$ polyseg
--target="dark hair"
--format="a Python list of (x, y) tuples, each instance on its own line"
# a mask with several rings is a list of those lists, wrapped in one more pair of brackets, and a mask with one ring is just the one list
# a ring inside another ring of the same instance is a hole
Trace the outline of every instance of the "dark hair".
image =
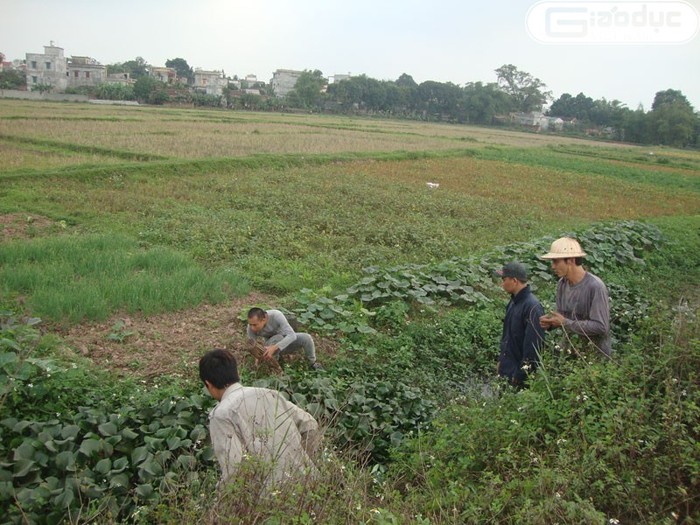
[(248, 311), (247, 318), (249, 319), (254, 317), (258, 319), (264, 319), (264, 318), (267, 314), (267, 312), (261, 308), (257, 307), (253, 307)]
[(200, 378), (203, 382), (208, 381), (215, 387), (221, 389), (240, 381), (236, 361), (234, 356), (230, 351), (221, 349), (215, 349), (206, 353), (199, 361), (199, 372)]
[(584, 259), (581, 257), (576, 257), (574, 260), (576, 266), (582, 266), (583, 264)]

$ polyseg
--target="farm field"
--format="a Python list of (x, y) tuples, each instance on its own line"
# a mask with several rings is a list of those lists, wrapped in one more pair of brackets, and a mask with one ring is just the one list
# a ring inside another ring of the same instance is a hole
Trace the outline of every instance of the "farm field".
[[(53, 149), (57, 155), (72, 148), (101, 148), (106, 158), (117, 154), (151, 156), (155, 158), (184, 159), (244, 156), (271, 153), (309, 154), (355, 152), (417, 151), (458, 149), (488, 145), (517, 146), (527, 147), (560, 144), (581, 144), (586, 142), (573, 138), (549, 137), (494, 129), (400, 121), (361, 120), (321, 115), (234, 113), (227, 111), (159, 108), (121, 107), (117, 110), (105, 106), (40, 104), (17, 101), (0, 100), (0, 132), (3, 136), (3, 143), (21, 143), (31, 150), (31, 146)], [(24, 158), (22, 166), (3, 163), (3, 171), (32, 165), (30, 159)]]
[[(643, 148), (588, 144), (581, 140), (458, 126), (291, 115), (272, 115), (155, 108), (111, 108), (67, 104), (37, 105), (3, 100), (0, 106), (0, 146), (16, 160), (3, 165), (0, 210), (6, 214), (36, 214), (67, 225), (66, 231), (124, 233), (146, 245), (161, 245), (183, 250), (205, 266), (236, 265), (263, 291), (286, 294), (304, 287), (341, 286), (367, 265), (441, 260), (499, 244), (526, 240), (558, 228), (568, 228), (602, 220), (697, 214), (700, 207), (700, 155), (690, 152), (660, 151), (652, 157)], [(436, 191), (427, 190), (427, 181), (441, 184)], [(299, 132), (299, 125), (315, 134), (307, 136)], [(280, 139), (281, 131), (294, 142)], [(338, 130), (351, 136), (335, 136)]]
[[(473, 523), (485, 503), (471, 492), (509, 493), (522, 505), (525, 486), (535, 506), (491, 505), (492, 522), (655, 522), (672, 512), (698, 523), (697, 450), (690, 449), (696, 394), (686, 389), (697, 380), (697, 310), (700, 282), (700, 152), (589, 141), (578, 138), (457, 125), (319, 115), (246, 113), (217, 110), (29, 102), (0, 99), (0, 306), (4, 345), (0, 362), (2, 460), (0, 471), (0, 503), (12, 505), (0, 521), (62, 520), (67, 508), (80, 513), (72, 522), (105, 521), (181, 522), (200, 505), (248, 514), (243, 523), (278, 517), (271, 505), (214, 498), (215, 469), (205, 441), (206, 409), (194, 368), (199, 355), (216, 346), (232, 349), (242, 361), (243, 379), (282, 389), (301, 403), (313, 405), (339, 450), (365, 451), (362, 461), (328, 462), (328, 477), (354, 475), (332, 483), (358, 484), (350, 504), (333, 498), (334, 488), (321, 482), (301, 504), (283, 500), (278, 512), (314, 513), (327, 523)], [(610, 286), (620, 354), (614, 368), (593, 360), (582, 373), (570, 364), (547, 363), (562, 368), (521, 395), (506, 391), (491, 405), (467, 386), (492, 381), (505, 297), (490, 273), (503, 262), (518, 257), (536, 272), (533, 284), (544, 303), (552, 304), (554, 279), (537, 257), (555, 237), (571, 233), (583, 239), (594, 269)], [(241, 312), (254, 305), (292, 310), (313, 334), (327, 370), (320, 380), (293, 361), (282, 378), (271, 378), (246, 356)], [(100, 440), (99, 467), (76, 445), (61, 444), (65, 466), (19, 447), (24, 440), (71, 432), (65, 424), (91, 430)], [(177, 419), (168, 402), (188, 416), (167, 424), (169, 456), (147, 439), (159, 467), (135, 461), (145, 418)], [(46, 481), (72, 462), (90, 472), (83, 492), (64, 480)], [(640, 356), (654, 354), (659, 364), (641, 387), (624, 369), (644, 366)], [(569, 404), (583, 390), (603, 398), (586, 419)], [(612, 422), (617, 410), (638, 423), (646, 448)], [(552, 468), (530, 466), (504, 486), (505, 466), (535, 457)], [(505, 421), (533, 419), (530, 441), (499, 425), (501, 410)], [(490, 445), (469, 432), (503, 444), (489, 466), (453, 458), (491, 454)], [(107, 422), (130, 429), (119, 438), (130, 455), (126, 472), (116, 467), (118, 434)], [(665, 435), (638, 414), (655, 409), (667, 415), (670, 429)], [(659, 469), (617, 462), (621, 453), (656, 461)], [(409, 436), (428, 430), (432, 461)], [(687, 464), (678, 480), (660, 476), (665, 464)], [(593, 458), (584, 444), (605, 441), (611, 450)], [(377, 483), (377, 464), (389, 492), (375, 499), (372, 489)], [(104, 394), (95, 394), (89, 377), (108, 382)], [(643, 479), (633, 496), (626, 475)], [(658, 477), (659, 492), (652, 498), (644, 490)], [(570, 448), (559, 456), (553, 445), (563, 438)], [(68, 373), (47, 373), (46, 358)], [(548, 504), (554, 492), (565, 494), (565, 503)], [(216, 523), (216, 515), (203, 513), (198, 522)], [(58, 510), (39, 518), (48, 500)], [(446, 480), (454, 483), (453, 492), (440, 492)], [(649, 389), (642, 401), (634, 396), (639, 389)], [(686, 409), (671, 408), (674, 398)]]

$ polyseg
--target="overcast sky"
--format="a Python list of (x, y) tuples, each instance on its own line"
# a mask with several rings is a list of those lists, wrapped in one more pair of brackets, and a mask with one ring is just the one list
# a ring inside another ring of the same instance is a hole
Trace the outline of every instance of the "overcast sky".
[[(336, 74), (366, 74), (372, 78), (392, 80), (407, 72), (419, 83), (428, 80), (459, 84), (496, 81), (495, 69), (508, 63), (542, 80), (557, 99), (563, 93), (582, 93), (593, 98), (618, 99), (634, 110), (640, 103), (649, 110), (657, 90), (680, 89), (696, 109), (700, 111), (700, 37), (697, 33), (683, 44), (653, 44), (633, 45), (591, 44), (597, 37), (592, 32), (596, 5), (613, 10), (625, 2), (602, 2), (568, 0), (585, 15), (570, 14), (568, 30), (586, 30), (583, 38), (545, 44), (534, 39), (544, 31), (536, 25), (543, 14), (527, 15), (536, 2), (531, 0), (431, 0), (137, 0), (0, 0), (0, 51), (10, 59), (25, 58), (25, 53), (39, 53), (52, 41), (65, 50), (65, 56), (90, 56), (105, 64), (121, 62), (140, 56), (153, 65), (162, 67), (167, 59), (181, 57), (194, 67), (223, 70), (228, 76), (256, 74), (260, 80), (269, 81), (275, 69), (320, 69), (326, 77)], [(661, 6), (661, 12), (685, 4), (683, 28), (697, 26), (700, 0), (634, 2), (639, 12)], [(680, 20), (670, 18), (667, 30), (674, 31)], [(668, 41), (681, 38), (679, 32), (665, 35)], [(556, 8), (564, 5), (561, 0), (547, 3)]]

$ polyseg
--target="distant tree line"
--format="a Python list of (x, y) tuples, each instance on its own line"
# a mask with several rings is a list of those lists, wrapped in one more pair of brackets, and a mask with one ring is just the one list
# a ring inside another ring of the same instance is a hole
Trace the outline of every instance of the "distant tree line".
[(681, 91), (669, 89), (656, 93), (650, 112), (640, 107), (632, 111), (616, 100), (609, 102), (604, 99), (594, 100), (581, 93), (574, 97), (567, 92), (551, 104), (548, 114), (577, 120), (574, 129), (584, 129), (588, 127), (606, 127), (611, 129), (616, 139), (637, 143), (669, 145), (679, 147), (700, 147), (700, 113), (696, 112), (693, 107)]
[[(567, 120), (563, 132), (582, 134), (599, 134), (613, 139), (636, 143), (700, 148), (700, 116), (681, 91), (670, 89), (656, 93), (651, 110), (646, 112), (641, 106), (633, 111), (618, 100), (593, 99), (580, 92), (576, 97), (566, 93), (552, 102), (552, 94), (541, 80), (511, 64), (506, 64), (495, 70), (497, 80), (491, 83), (471, 82), (461, 86), (448, 82), (426, 81), (419, 84), (406, 72), (394, 81), (374, 79), (363, 74), (329, 84), (320, 70), (308, 70), (301, 73), (293, 90), (283, 98), (275, 97), (267, 85), (262, 95), (246, 93), (234, 88), (225, 88), (221, 96), (194, 93), (188, 88), (194, 83), (194, 71), (184, 58), (174, 58), (166, 61), (166, 66), (177, 70), (178, 85), (167, 85), (149, 76), (150, 65), (140, 56), (132, 60), (107, 66), (107, 73), (127, 73), (136, 82), (132, 85), (104, 84), (100, 86), (73, 89), (102, 99), (133, 100), (151, 104), (182, 103), (204, 106), (263, 111), (283, 111), (294, 110), (369, 115), (432, 121), (484, 125), (508, 124), (511, 113), (539, 112), (551, 101), (547, 115)], [(12, 70), (0, 72), (0, 89), (16, 89), (26, 84), (24, 73)]]
[[(429, 81), (417, 84), (409, 74), (403, 74), (395, 81), (381, 81), (361, 75), (330, 84), (324, 94), (321, 88), (327, 84), (320, 71), (304, 71), (298, 80), (295, 89), (284, 100), (291, 107), (310, 110), (377, 115), (424, 120), (486, 125), (507, 123), (510, 113), (540, 111), (552, 98), (543, 82), (509, 64), (495, 70), (498, 82), (490, 83), (475, 82), (460, 86), (454, 84)], [(668, 145), (678, 147), (700, 147), (700, 116), (681, 91), (670, 89), (656, 93), (650, 112), (640, 107), (633, 111), (618, 100), (593, 99), (581, 93), (574, 97), (567, 93), (552, 102), (546, 115), (564, 118), (567, 122), (564, 132), (583, 134), (594, 133), (633, 143)]]

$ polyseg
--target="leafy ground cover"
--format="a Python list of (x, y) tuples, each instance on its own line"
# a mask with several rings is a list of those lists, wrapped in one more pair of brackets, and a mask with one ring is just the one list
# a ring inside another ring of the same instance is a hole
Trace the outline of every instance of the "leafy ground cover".
[[(404, 447), (385, 475), (385, 483), (401, 483), (406, 476), (413, 480), (404, 500), (394, 496), (374, 514), (396, 515), (416, 506), (433, 521), (446, 522), (445, 508), (457, 509), (455, 522), (476, 520), (486, 502), (460, 495), (465, 469), (489, 472), (531, 458), (519, 481), (501, 486), (501, 477), (488, 475), (474, 479), (484, 490), (520, 492), (527, 475), (542, 476), (542, 470), (533, 466), (555, 452), (532, 443), (545, 424), (544, 445), (551, 448), (553, 440), (575, 441), (578, 435), (559, 421), (558, 410), (578, 424), (577, 412), (569, 414), (572, 392), (578, 392), (578, 400), (607, 400), (611, 391), (620, 399), (620, 381), (626, 381), (625, 369), (643, 366), (644, 355), (633, 351), (642, 336), (644, 348), (661, 337), (669, 339), (673, 332), (661, 333), (652, 306), (653, 296), (631, 283), (632, 293), (622, 283), (614, 282), (615, 271), (637, 267), (637, 275), (644, 274), (645, 258), (654, 264), (645, 277), (654, 280), (676, 260), (661, 255), (668, 245), (655, 228), (633, 222), (581, 232), (578, 236), (597, 248), (590, 253), (597, 272), (610, 282), (619, 356), (613, 365), (583, 361), (557, 363), (545, 360), (546, 376), (536, 379), (530, 391), (519, 395), (489, 384), (497, 347), (499, 305), (494, 304), (496, 286), (486, 278), (471, 283), (483, 286), (488, 304), (447, 312), (439, 318), (411, 313), (400, 305), (430, 305), (410, 294), (389, 294), (367, 301), (369, 317), (377, 317), (375, 335), (351, 334), (342, 342), (330, 373), (319, 377), (294, 366), (280, 378), (257, 376), (254, 368), (248, 371), (249, 382), (282, 390), (328, 426), (327, 438), (343, 450), (350, 446), (380, 465), (386, 464), (392, 447)], [(207, 400), (198, 396), (196, 382), (172, 383), (167, 387), (135, 388), (128, 378), (94, 397), (86, 368), (39, 356), (47, 342), (35, 331), (6, 315), (3, 322), (3, 442), (8, 447), (2, 473), (2, 498), (13, 502), (8, 519), (25, 515), (38, 522), (61, 520), (69, 510), (79, 520), (100, 516), (118, 520), (159, 507), (160, 498), (186, 477), (203, 484), (201, 469), (212, 469), (211, 453), (202, 440)], [(551, 485), (525, 491), (539, 502), (534, 507), (512, 501), (489, 507), (492, 516), (538, 517), (559, 516), (565, 521), (581, 515), (598, 522), (606, 516), (630, 517), (615, 497), (601, 497), (614, 487), (624, 490), (619, 477), (628, 464), (611, 463), (618, 453), (612, 452), (603, 458), (583, 456), (589, 466), (575, 472), (578, 480), (588, 480), (603, 468), (609, 478), (598, 483), (593, 503), (580, 501), (586, 482), (562, 484), (563, 469), (579, 463), (554, 464), (549, 473), (566, 499), (550, 508), (541, 502)], [(678, 433), (653, 444), (657, 461), (676, 461), (663, 453), (667, 442), (688, 451), (687, 416), (687, 411), (678, 412)], [(496, 259), (541, 251), (547, 239), (531, 244), (512, 245), (472, 263), (494, 266)], [(487, 458), (463, 466), (454, 459), (459, 442), (475, 449), (493, 446), (491, 431), (503, 440), (492, 459), (485, 453), (467, 452), (466, 457)], [(592, 443), (604, 439), (620, 444), (610, 427), (594, 425), (576, 430)], [(434, 495), (446, 480), (455, 480), (450, 490), (431, 505), (421, 499), (427, 492)], [(129, 325), (114, 326), (109, 337), (121, 344), (132, 335)], [(381, 281), (364, 282), (355, 294), (387, 289), (379, 284), (395, 279), (385, 275)], [(610, 404), (586, 405), (585, 415), (612, 421), (600, 412)], [(673, 512), (690, 512), (672, 498), (671, 491), (655, 498), (672, 505)], [(679, 260), (698, 244), (679, 246), (677, 237), (670, 247)], [(478, 422), (494, 422), (478, 433), (484, 441), (469, 438)], [(680, 356), (663, 345), (664, 355), (696, 359), (691, 347)], [(685, 387), (696, 378), (684, 371), (675, 380)], [(435, 409), (451, 398), (459, 400), (435, 418)], [(644, 520), (653, 515), (653, 504), (635, 510)], [(516, 411), (506, 420), (481, 411)], [(434, 290), (435, 295), (454, 300), (447, 281), (445, 290)], [(532, 284), (541, 284), (538, 293), (547, 293), (545, 273)], [(527, 440), (519, 436), (518, 420), (527, 429), (532, 421)], [(454, 266), (473, 276), (468, 260)], [(692, 477), (678, 482), (683, 490), (692, 490)], [(697, 278), (687, 258), (680, 268)], [(695, 370), (674, 360), (673, 370)], [(674, 333), (692, 343), (693, 333)], [(637, 308), (636, 315), (625, 317), (623, 310)], [(667, 374), (663, 360), (654, 369)], [(658, 476), (663, 465), (644, 476)], [(563, 396), (563, 403), (542, 408)], [(613, 402), (611, 410), (629, 410)], [(43, 504), (57, 510), (43, 514)], [(484, 389), (501, 393), (484, 397)], [(636, 393), (637, 384), (623, 385)], [(454, 411), (467, 410), (466, 419)], [(442, 431), (466, 434), (444, 436)], [(530, 403), (525, 396), (541, 396)], [(445, 464), (439, 462), (444, 446)], [(516, 447), (508, 457), (502, 452)], [(532, 411), (523, 412), (523, 401)], [(645, 489), (634, 489), (641, 498)], [(576, 372), (583, 365), (588, 374)], [(425, 430), (431, 419), (435, 428)], [(438, 486), (427, 485), (434, 477)]]

